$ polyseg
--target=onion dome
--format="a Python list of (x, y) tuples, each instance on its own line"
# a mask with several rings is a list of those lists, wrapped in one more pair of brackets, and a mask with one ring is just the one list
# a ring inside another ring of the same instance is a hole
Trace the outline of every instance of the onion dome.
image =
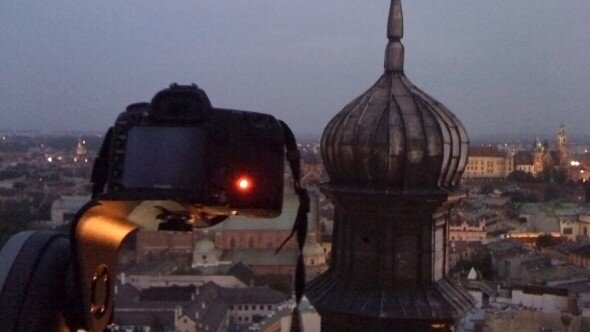
[(388, 44), (385, 53), (384, 73), (374, 85), (362, 95), (352, 101), (329, 122), (322, 136), (321, 149), (325, 167), (330, 177), (331, 184), (340, 185), (366, 185), (372, 187), (383, 187), (389, 189), (418, 189), (451, 188), (457, 185), (466, 165), (468, 150), (468, 137), (463, 125), (446, 107), (412, 84), (404, 72), (404, 47), (401, 41), (403, 34), (403, 18), (400, 0), (392, 0), (387, 29)]

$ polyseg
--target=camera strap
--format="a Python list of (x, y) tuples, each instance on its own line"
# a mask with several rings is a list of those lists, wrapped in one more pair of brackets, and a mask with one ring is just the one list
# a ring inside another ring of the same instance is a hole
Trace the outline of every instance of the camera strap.
[(308, 228), (308, 221), (307, 214), (310, 210), (310, 199), (306, 188), (301, 187), (300, 180), (301, 175), (300, 164), (301, 156), (297, 146), (295, 136), (287, 124), (279, 120), (283, 129), (286, 152), (286, 158), (291, 169), (293, 180), (294, 190), (298, 197), (299, 201), (299, 205), (295, 221), (291, 232), (287, 238), (281, 243), (275, 254), (279, 252), (283, 247), (293, 236), (296, 232), (299, 252), (294, 280), (296, 304), (291, 320), (291, 331), (303, 331), (303, 327), (299, 308), (299, 304), (304, 294), (306, 277), (303, 252)]

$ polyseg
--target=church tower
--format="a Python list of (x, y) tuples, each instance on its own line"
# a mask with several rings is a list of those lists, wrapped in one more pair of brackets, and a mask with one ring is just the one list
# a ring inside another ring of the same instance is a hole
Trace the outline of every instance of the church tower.
[(537, 135), (533, 144), (533, 173), (538, 174), (543, 172), (545, 165), (545, 158), (547, 151), (546, 145), (540, 140), (538, 135)]
[(566, 167), (568, 166), (569, 160), (568, 138), (565, 129), (564, 125), (562, 124), (557, 135), (556, 140), (556, 146), (559, 157), (560, 158), (559, 162), (559, 166)]
[(85, 142), (80, 138), (78, 138), (78, 141), (76, 147), (74, 151), (74, 156), (77, 157), (82, 157), (86, 156), (87, 152), (87, 150), (85, 146), (84, 147)]
[(322, 331), (453, 331), (457, 322), (473, 304), (468, 292), (448, 278), (448, 225), (451, 209), (465, 194), (457, 189), (468, 155), (468, 136), (462, 124), (449, 109), (414, 85), (404, 73), (403, 23), (401, 0), (392, 0), (387, 28), (388, 42), (385, 53), (384, 73), (371, 88), (352, 101), (331, 120), (324, 131), (321, 142), (322, 156), (330, 181), (321, 185), (321, 189), (335, 205), (332, 259), (329, 270), (308, 284), (306, 295), (321, 316)]

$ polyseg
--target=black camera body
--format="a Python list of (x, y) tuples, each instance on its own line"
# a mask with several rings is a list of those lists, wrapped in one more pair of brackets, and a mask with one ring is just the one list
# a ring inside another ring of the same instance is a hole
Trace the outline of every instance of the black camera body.
[(131, 104), (117, 119), (112, 131), (108, 156), (108, 173), (105, 192), (99, 195), (97, 199), (122, 201), (135, 200), (172, 200), (193, 205), (218, 215), (242, 215), (260, 217), (277, 217), (281, 212), (282, 207), (285, 152), (283, 130), (280, 122), (271, 115), (237, 110), (213, 108), (205, 92), (193, 84), (187, 86), (172, 84), (169, 88), (158, 92), (150, 103)]

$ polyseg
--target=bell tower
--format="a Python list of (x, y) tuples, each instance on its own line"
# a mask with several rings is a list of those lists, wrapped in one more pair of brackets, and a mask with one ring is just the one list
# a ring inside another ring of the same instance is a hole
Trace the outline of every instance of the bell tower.
[(321, 185), (321, 189), (335, 205), (332, 262), (327, 271), (308, 285), (306, 294), (322, 317), (322, 331), (452, 331), (458, 320), (473, 304), (468, 292), (448, 278), (448, 226), (451, 209), (465, 194), (457, 189), (468, 155), (468, 136), (462, 124), (449, 109), (414, 85), (404, 73), (403, 18), (401, 0), (392, 0), (387, 27), (388, 42), (385, 50), (384, 73), (373, 86), (346, 106), (326, 125), (321, 142), (321, 152), (330, 181)]
[(568, 138), (564, 125), (562, 124), (556, 137), (556, 145), (560, 158), (560, 166), (567, 167), (568, 165), (570, 156), (569, 155), (568, 142)]

